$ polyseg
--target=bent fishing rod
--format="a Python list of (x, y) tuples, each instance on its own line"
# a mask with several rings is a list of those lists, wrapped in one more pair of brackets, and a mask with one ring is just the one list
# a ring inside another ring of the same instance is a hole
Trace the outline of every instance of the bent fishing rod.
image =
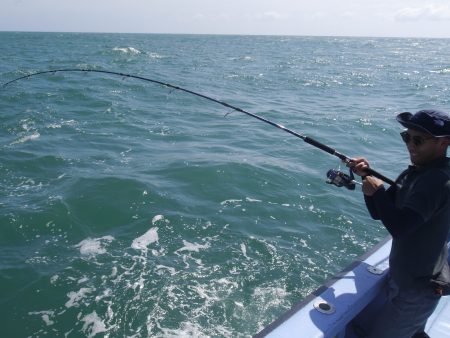
[[(112, 71), (92, 69), (69, 68), (59, 69), (35, 72), (14, 79), (3, 84), (2, 87), (5, 87), (17, 81), (30, 78), (39, 75), (66, 72), (97, 73), (120, 76), (123, 78), (131, 78), (149, 82), (180, 91), (211, 101), (233, 110), (247, 115), (273, 126), (301, 139), (305, 142), (321, 150), (337, 157), (342, 161), (346, 163), (351, 163), (352, 159), (330, 147), (310, 137), (301, 134), (272, 121), (225, 102), (191, 90), (168, 83), (153, 79), (141, 76)], [(352, 172), (348, 175), (338, 170), (333, 169), (328, 171), (327, 176), (328, 178), (327, 183), (333, 184), (339, 187), (344, 186), (351, 190), (355, 190), (355, 180)], [(395, 182), (381, 174), (371, 168), (366, 168), (367, 176), (373, 176), (382, 180), (390, 185), (395, 185)]]

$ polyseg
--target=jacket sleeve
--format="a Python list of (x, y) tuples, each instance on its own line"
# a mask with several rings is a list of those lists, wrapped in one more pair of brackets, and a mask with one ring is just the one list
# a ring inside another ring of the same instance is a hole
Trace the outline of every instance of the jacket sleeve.
[(370, 196), (364, 195), (364, 198), (366, 206), (372, 219), (376, 220), (380, 220), (380, 217), (377, 211), (376, 206), (374, 201), (373, 196)]
[[(366, 206), (369, 212), (369, 213), (374, 220), (380, 220), (380, 216), (377, 210), (377, 207), (373, 196), (370, 196), (364, 195), (364, 198)], [(395, 188), (391, 186), (385, 192), (385, 197), (390, 199), (394, 201), (395, 192)]]
[(374, 195), (370, 197), (366, 196), (364, 198), (370, 202), (365, 201), (371, 215), (375, 219), (379, 219), (394, 238), (400, 238), (412, 232), (423, 224), (425, 221), (419, 213), (409, 207), (399, 208), (395, 207), (393, 198), (391, 198), (389, 188), (387, 192), (383, 187), (376, 191)]

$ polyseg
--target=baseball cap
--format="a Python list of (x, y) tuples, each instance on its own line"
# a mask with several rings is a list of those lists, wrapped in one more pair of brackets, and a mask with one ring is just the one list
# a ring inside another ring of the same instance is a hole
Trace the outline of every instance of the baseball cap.
[(450, 137), (450, 119), (449, 115), (441, 111), (432, 109), (424, 109), (426, 110), (421, 110), (413, 114), (409, 112), (403, 112), (397, 115), (396, 120), (405, 127), (408, 128), (428, 133), (436, 137)]

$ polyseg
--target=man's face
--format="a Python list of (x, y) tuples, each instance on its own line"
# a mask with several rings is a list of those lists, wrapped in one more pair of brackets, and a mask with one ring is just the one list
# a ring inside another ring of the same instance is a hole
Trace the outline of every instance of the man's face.
[(407, 133), (410, 135), (409, 140), (406, 144), (407, 148), (409, 152), (412, 164), (419, 166), (422, 166), (438, 158), (445, 156), (446, 150), (448, 143), (447, 139), (441, 138), (437, 138), (433, 137), (429, 134), (415, 130), (411, 129), (407, 129)]

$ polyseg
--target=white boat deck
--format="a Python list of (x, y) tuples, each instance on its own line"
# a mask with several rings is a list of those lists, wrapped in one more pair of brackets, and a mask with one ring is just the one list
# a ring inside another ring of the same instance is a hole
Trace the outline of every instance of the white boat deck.
[[(374, 299), (381, 289), (388, 270), (388, 257), (391, 246), (391, 239), (385, 239), (371, 252), (367, 256), (356, 262), (316, 291), (258, 334), (254, 338), (267, 337), (275, 338), (302, 337), (314, 338), (331, 337), (345, 337), (346, 325)], [(331, 306), (334, 310), (328, 314), (316, 309), (319, 303)], [(371, 268), (376, 268), (375, 273), (370, 272)]]
[[(302, 337), (315, 338), (345, 338), (356, 337), (352, 330), (347, 330), (347, 326), (369, 303), (376, 309), (376, 302), (373, 302), (380, 290), (387, 275), (388, 267), (388, 258), (392, 240), (385, 238), (377, 247), (341, 273), (334, 277), (327, 283), (313, 293), (255, 336), (255, 338), (267, 337), (276, 338)], [(441, 298), (438, 306), (428, 321), (425, 330), (431, 338), (450, 338), (450, 296)], [(370, 307), (367, 312), (363, 318), (370, 318)], [(327, 307), (331, 307), (331, 311), (327, 311)]]
[(450, 296), (446, 297), (442, 297), (440, 301), (438, 306), (432, 315), (428, 320), (425, 330), (430, 337), (435, 338), (450, 338)]

